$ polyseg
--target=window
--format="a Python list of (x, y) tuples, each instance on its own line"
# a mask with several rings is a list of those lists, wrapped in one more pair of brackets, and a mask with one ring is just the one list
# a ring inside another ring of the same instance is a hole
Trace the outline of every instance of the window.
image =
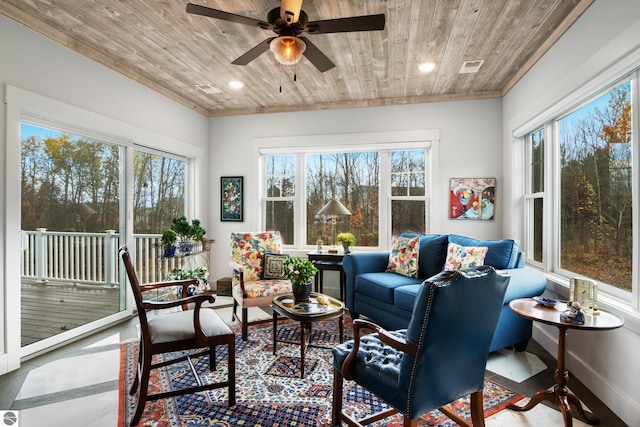
[(526, 153), (527, 177), (525, 193), (526, 212), (527, 218), (531, 225), (528, 231), (527, 240), (528, 244), (526, 253), (531, 257), (533, 261), (540, 263), (544, 262), (543, 253), (543, 241), (544, 195), (545, 184), (544, 179), (544, 129), (539, 129), (527, 136), (527, 149)]
[[(527, 161), (525, 197), (526, 246), (532, 261), (550, 260), (547, 268), (555, 273), (568, 277), (579, 275), (593, 279), (605, 285), (602, 289), (630, 298), (633, 280), (633, 252), (638, 250), (638, 242), (633, 241), (634, 225), (632, 207), (640, 195), (633, 181), (633, 152), (638, 130), (634, 126), (631, 113), (637, 106), (632, 107), (632, 92), (636, 86), (636, 77), (627, 79), (601, 95), (590, 99), (578, 108), (559, 117), (525, 136)], [(549, 244), (544, 245), (545, 230), (553, 230)], [(553, 176), (553, 185), (545, 184), (545, 176)], [(551, 199), (555, 207), (550, 209)]]
[[(327, 244), (333, 244), (336, 234), (349, 231), (356, 236), (356, 246), (367, 247), (377, 247), (381, 245), (381, 234), (388, 241), (388, 236), (408, 230), (422, 232), (427, 230), (426, 213), (428, 191), (427, 180), (427, 149), (421, 148), (405, 150), (353, 150), (335, 153), (327, 152), (312, 152), (313, 149), (293, 155), (264, 155), (262, 159), (265, 177), (263, 190), (264, 222), (266, 228), (281, 230), (284, 243), (301, 247), (314, 246), (319, 238)], [(325, 204), (335, 198), (344, 205), (351, 215), (339, 215), (335, 219), (318, 214)]]
[(264, 180), (266, 184), (265, 211), (266, 215), (265, 222), (267, 230), (279, 230), (284, 244), (292, 245), (295, 239), (294, 218), (294, 204), (296, 192), (295, 170), (296, 170), (296, 156), (271, 156), (266, 158), (266, 179)]

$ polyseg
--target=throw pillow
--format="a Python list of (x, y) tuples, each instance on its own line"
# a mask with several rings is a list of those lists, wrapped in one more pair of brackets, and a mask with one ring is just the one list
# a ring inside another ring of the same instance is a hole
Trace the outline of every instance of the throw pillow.
[(484, 259), (488, 251), (488, 247), (463, 246), (453, 243), (448, 243), (447, 257), (445, 263), (445, 270), (460, 270), (484, 265)]
[(284, 261), (290, 256), (286, 254), (265, 253), (263, 257), (262, 280), (273, 279), (285, 279), (284, 272)]
[(392, 243), (392, 249), (389, 258), (388, 265), (386, 269), (387, 272), (392, 272), (409, 277), (417, 277), (418, 269), (418, 261), (420, 236), (413, 237), (415, 238), (401, 237), (394, 237)]

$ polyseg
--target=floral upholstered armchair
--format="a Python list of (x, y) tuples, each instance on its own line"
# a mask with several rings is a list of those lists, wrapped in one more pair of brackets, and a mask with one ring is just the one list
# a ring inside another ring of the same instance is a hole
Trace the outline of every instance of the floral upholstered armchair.
[[(231, 259), (230, 266), (233, 270), (232, 281), (234, 303), (233, 308), (233, 319), (237, 319), (242, 327), (242, 339), (246, 341), (248, 336), (248, 307), (256, 307), (269, 306), (274, 297), (292, 292), (291, 283), (284, 277), (283, 264), (288, 255), (281, 254), (281, 237), (279, 231), (265, 231), (263, 232), (245, 232), (231, 233), (230, 239), (231, 249)], [(237, 313), (238, 306), (241, 310), (241, 317)], [(263, 320), (251, 323), (265, 322), (270, 320)]]

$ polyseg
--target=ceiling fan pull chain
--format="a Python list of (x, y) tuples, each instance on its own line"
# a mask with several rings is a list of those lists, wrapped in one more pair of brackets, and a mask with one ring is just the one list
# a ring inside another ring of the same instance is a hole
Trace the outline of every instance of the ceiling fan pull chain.
[(297, 64), (298, 63), (294, 64), (294, 72), (293, 81), (296, 82), (297, 80)]

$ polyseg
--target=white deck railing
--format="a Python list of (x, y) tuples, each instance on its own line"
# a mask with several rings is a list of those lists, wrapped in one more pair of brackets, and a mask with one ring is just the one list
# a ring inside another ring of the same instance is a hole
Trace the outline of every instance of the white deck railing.
[[(79, 284), (119, 286), (119, 263), (118, 251), (121, 236), (113, 230), (108, 230), (103, 233), (57, 232), (48, 231), (44, 228), (40, 228), (35, 231), (23, 231), (23, 242), (21, 264), (22, 279), (29, 279), (39, 282), (65, 282)], [(134, 260), (136, 272), (141, 283), (145, 283), (163, 280), (172, 269), (181, 268), (187, 263), (204, 264), (193, 260), (194, 255), (169, 258), (163, 256), (159, 234), (134, 234), (133, 248), (129, 248)], [(193, 255), (202, 253), (202, 244), (198, 241), (193, 250)]]

